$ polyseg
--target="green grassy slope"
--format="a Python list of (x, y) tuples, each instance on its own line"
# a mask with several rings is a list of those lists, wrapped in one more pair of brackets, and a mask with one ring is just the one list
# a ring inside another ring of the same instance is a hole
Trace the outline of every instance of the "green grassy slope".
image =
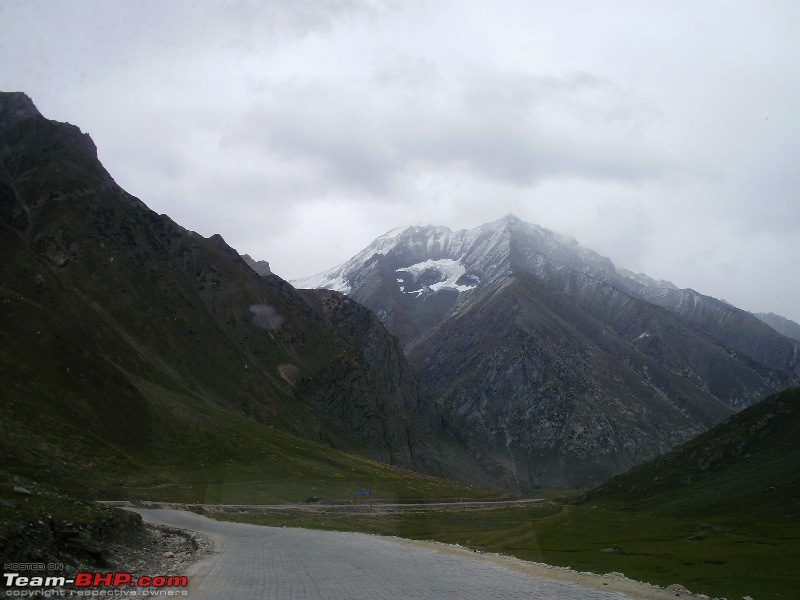
[(734, 416), (688, 443), (655, 460), (635, 468), (598, 488), (588, 495), (587, 502), (599, 502), (606, 506), (671, 515), (722, 515), (741, 516), (750, 520), (758, 518), (800, 521), (800, 392), (800, 388), (794, 388), (772, 396)]
[(150, 383), (148, 393), (154, 424), (145, 443), (131, 445), (89, 436), (67, 421), (48, 419), (48, 432), (21, 426), (9, 430), (0, 447), (5, 455), (4, 467), (33, 480), (47, 482), (77, 496), (104, 499), (135, 499), (203, 503), (262, 503), (303, 502), (309, 495), (331, 500), (350, 500), (355, 489), (370, 488), (376, 497), (413, 500), (459, 496), (481, 495), (485, 492), (344, 453), (250, 420), (201, 401), (180, 397), (163, 389), (153, 389)]

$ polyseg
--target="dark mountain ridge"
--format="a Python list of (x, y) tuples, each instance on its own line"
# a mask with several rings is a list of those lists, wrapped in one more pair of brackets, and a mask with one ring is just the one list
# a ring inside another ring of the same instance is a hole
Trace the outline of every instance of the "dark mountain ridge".
[[(335, 320), (313, 293), (299, 293), (274, 274), (259, 276), (218, 234), (207, 239), (148, 209), (141, 201), (122, 190), (99, 163), (93, 141), (75, 126), (46, 120), (23, 93), (1, 93), (0, 98), (0, 314), (0, 371), (3, 375), (2, 416), (3, 430), (30, 430), (28, 448), (21, 448), (8, 437), (0, 444), (5, 464), (20, 463), (50, 471), (59, 466), (42, 448), (58, 448), (57, 431), (66, 427), (83, 441), (75, 447), (90, 444), (91, 434), (103, 437), (112, 449), (123, 447), (172, 448), (177, 438), (164, 424), (164, 411), (188, 427), (191, 402), (199, 402), (306, 438), (398, 465), (433, 472), (440, 471), (438, 453), (419, 415), (418, 389), (402, 353), (373, 315), (349, 301), (337, 302)], [(34, 415), (53, 427), (30, 427)]]
[(757, 318), (771, 327), (779, 333), (796, 341), (800, 341), (800, 324), (779, 315), (772, 313), (759, 313), (753, 315)]

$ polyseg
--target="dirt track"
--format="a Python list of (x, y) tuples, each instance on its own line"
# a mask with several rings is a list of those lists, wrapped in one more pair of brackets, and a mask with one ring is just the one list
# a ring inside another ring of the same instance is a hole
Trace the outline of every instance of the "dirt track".
[(311, 512), (366, 514), (430, 511), (467, 510), (482, 510), (496, 508), (523, 507), (548, 502), (542, 499), (519, 499), (517, 500), (449, 502), (425, 503), (403, 503), (362, 500), (356, 503), (340, 502), (336, 503), (318, 502), (258, 505), (248, 504), (191, 504), (160, 502), (142, 502), (132, 503), (125, 501), (107, 501), (102, 503), (111, 506), (124, 507), (165, 508), (190, 511), (199, 509), (211, 513), (232, 510), (245, 510), (249, 512), (268, 511)]

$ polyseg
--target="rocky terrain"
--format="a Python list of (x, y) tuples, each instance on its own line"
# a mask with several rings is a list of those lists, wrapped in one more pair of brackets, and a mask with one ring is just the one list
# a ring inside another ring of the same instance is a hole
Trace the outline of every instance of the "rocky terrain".
[(611, 261), (558, 234), (509, 216), (472, 230), (452, 231), (443, 227), (413, 227), (384, 234), (347, 263), (294, 285), (337, 289), (370, 308), (401, 341), (426, 392), (430, 394), (439, 417), (439, 433), (456, 439), (497, 480), (512, 489), (528, 490), (538, 487), (580, 487), (599, 483), (702, 432), (734, 412), (800, 380), (796, 341), (780, 334), (750, 314), (714, 298), (615, 268)]
[(211, 540), (201, 535), (167, 526), (147, 524), (137, 513), (87, 502), (66, 495), (47, 485), (13, 476), (0, 470), (0, 563), (5, 564), (21, 563), (42, 566), (29, 572), (34, 576), (70, 576), (79, 571), (110, 571), (129, 572), (136, 576), (175, 575), (183, 573), (190, 564), (208, 554), (213, 546)]
[(773, 313), (760, 313), (754, 315), (760, 320), (782, 334), (797, 341), (800, 341), (800, 324)]
[[(354, 351), (341, 354), (316, 376), (298, 383), (297, 395), (310, 405), (316, 414), (324, 418), (329, 427), (350, 434), (362, 447), (375, 449), (379, 459), (392, 464), (418, 464), (437, 454), (435, 446), (422, 432), (431, 432), (434, 419), (431, 406), (427, 405), (426, 400), (397, 340), (389, 333), (372, 312), (340, 293), (326, 290), (308, 290), (302, 294), (327, 320), (337, 333), (352, 343)], [(376, 407), (371, 397), (376, 391), (389, 400)]]

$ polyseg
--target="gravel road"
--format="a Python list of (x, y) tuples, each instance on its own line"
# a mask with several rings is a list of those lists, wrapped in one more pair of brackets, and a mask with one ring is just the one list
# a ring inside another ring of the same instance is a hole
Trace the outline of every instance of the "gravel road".
[[(509, 558), (477, 554), (458, 547), (360, 534), (268, 527), (215, 521), (190, 512), (166, 509), (137, 509), (146, 521), (200, 532), (214, 540), (215, 552), (189, 568), (189, 597), (193, 600), (340, 600), (490, 600), (494, 599), (559, 600), (622, 600), (628, 598), (674, 598), (675, 594), (656, 588), (634, 589), (636, 582), (584, 576), (585, 582), (578, 573), (567, 574)], [(632, 586), (633, 594), (624, 588)]]

